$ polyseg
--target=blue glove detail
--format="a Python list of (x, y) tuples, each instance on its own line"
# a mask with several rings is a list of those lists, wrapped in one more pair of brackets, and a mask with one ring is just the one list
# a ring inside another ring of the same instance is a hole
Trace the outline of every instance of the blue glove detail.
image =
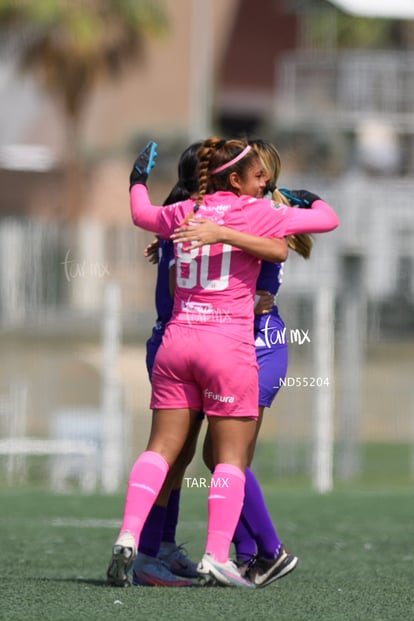
[(284, 188), (278, 188), (278, 190), (289, 202), (292, 206), (296, 206), (300, 208), (310, 208), (315, 200), (321, 200), (319, 196), (306, 190), (288, 190)]
[(130, 188), (136, 184), (141, 184), (146, 185), (149, 174), (151, 170), (155, 165), (155, 160), (157, 156), (157, 144), (153, 141), (149, 141), (143, 150), (138, 155), (133, 166), (130, 177)]

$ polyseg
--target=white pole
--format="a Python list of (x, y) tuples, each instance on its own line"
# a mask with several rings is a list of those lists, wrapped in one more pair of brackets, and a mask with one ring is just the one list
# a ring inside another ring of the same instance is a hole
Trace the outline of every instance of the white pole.
[(313, 466), (312, 481), (314, 489), (321, 493), (325, 493), (333, 489), (333, 445), (334, 441), (333, 424), (334, 400), (334, 311), (335, 297), (332, 287), (316, 289), (314, 304), (314, 369), (315, 373), (314, 402), (314, 429)]
[(191, 40), (190, 93), (190, 140), (194, 141), (206, 138), (211, 134), (213, 86), (213, 61), (212, 38), (212, 0), (192, 0)]
[[(10, 413), (9, 430), (8, 435), (15, 441), (22, 439), (26, 436), (27, 424), (27, 406), (28, 402), (27, 395), (27, 386), (22, 380), (11, 384), (9, 391), (8, 405), (10, 409)], [(7, 464), (7, 480), (10, 484), (17, 475), (23, 480), (26, 474), (26, 459), (25, 455), (9, 453)]]
[(362, 370), (364, 350), (366, 341), (367, 307), (363, 256), (357, 251), (350, 251), (342, 257), (343, 276), (342, 280), (344, 293), (341, 297), (340, 309), (341, 317), (341, 330), (339, 342), (339, 351), (341, 386), (338, 416), (338, 449), (337, 470), (338, 476), (343, 480), (349, 480), (357, 476), (361, 469), (360, 440), (360, 426), (362, 407), (361, 394)]
[(118, 368), (119, 347), (121, 338), (120, 321), (121, 298), (119, 284), (110, 281), (105, 287), (104, 294), (103, 341), (102, 403), (103, 420), (102, 449), (102, 462), (101, 481), (104, 492), (111, 493), (117, 490), (121, 481), (122, 474), (123, 454), (123, 418), (121, 410), (121, 395)]
[(101, 294), (104, 281), (103, 277), (106, 275), (106, 265), (104, 261), (104, 229), (99, 221), (92, 219), (82, 219), (79, 223), (77, 230), (77, 247), (73, 253), (71, 248), (67, 250), (63, 264), (66, 280), (71, 283), (72, 299), (77, 308), (87, 311), (94, 311)]
[(26, 303), (25, 294), (26, 278), (28, 273), (25, 249), (25, 245), (26, 241), (22, 224), (20, 223), (5, 219), (0, 228), (0, 322), (7, 326), (17, 324), (24, 321), (26, 313)]

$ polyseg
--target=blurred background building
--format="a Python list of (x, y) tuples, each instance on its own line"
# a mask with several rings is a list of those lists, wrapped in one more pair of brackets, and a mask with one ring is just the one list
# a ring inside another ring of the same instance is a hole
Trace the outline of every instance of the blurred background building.
[[(339, 0), (136, 0), (137, 13), (122, 15), (120, 4), (111, 0), (45, 3), (37, 1), (38, 12), (5, 1), (0, 9), (0, 333), (1, 343), (0, 458), (11, 482), (30, 464), (46, 477), (56, 470), (56, 454), (67, 460), (52, 483), (59, 490), (74, 478), (86, 488), (115, 489), (128, 469), (132, 456), (144, 447), (149, 427), (149, 385), (145, 370), (143, 345), (153, 323), (155, 270), (142, 255), (152, 236), (131, 226), (128, 198), (128, 177), (135, 154), (151, 137), (159, 144), (158, 164), (150, 181), (151, 197), (161, 202), (174, 180), (179, 153), (190, 142), (215, 133), (225, 136), (267, 137), (277, 145), (282, 157), (281, 186), (308, 187), (325, 197), (337, 210), (341, 224), (336, 232), (317, 238), (312, 259), (307, 263), (291, 253), (279, 302), (292, 335), (308, 331), (310, 342), (291, 341), (289, 377), (318, 379), (322, 370), (330, 375), (324, 388), (285, 387), (270, 410), (256, 462), (263, 475), (315, 479), (315, 462), (330, 472), (322, 487), (330, 487), (333, 481), (390, 480), (390, 472), (398, 471), (398, 483), (411, 481), (414, 473), (414, 390), (414, 217), (412, 208), (414, 151), (414, 7), (410, 0), (392, 2)], [(105, 463), (114, 474), (105, 480)], [(113, 431), (122, 419), (118, 435)]]

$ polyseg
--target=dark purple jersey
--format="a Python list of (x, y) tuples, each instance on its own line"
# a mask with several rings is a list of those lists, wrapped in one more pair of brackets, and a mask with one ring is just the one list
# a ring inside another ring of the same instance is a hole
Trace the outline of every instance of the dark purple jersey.
[(166, 325), (171, 317), (173, 305), (173, 299), (170, 293), (169, 271), (171, 266), (174, 261), (174, 250), (172, 241), (159, 239), (159, 254), (157, 268), (157, 276), (155, 292), (155, 300), (157, 319), (155, 326), (153, 328), (151, 336), (146, 343), (146, 365), (150, 380), (151, 379), (155, 356), (162, 340)]
[(275, 296), (278, 292), (280, 285), (282, 281), (282, 263), (273, 263), (266, 261), (262, 261), (260, 272), (256, 284), (256, 289), (266, 291), (274, 295)]
[(155, 293), (155, 301), (157, 316), (157, 322), (160, 328), (165, 326), (171, 317), (173, 305), (173, 299), (170, 294), (169, 277), (169, 270), (174, 261), (174, 249), (172, 241), (164, 240), (159, 240), (159, 259), (157, 273), (157, 277)]

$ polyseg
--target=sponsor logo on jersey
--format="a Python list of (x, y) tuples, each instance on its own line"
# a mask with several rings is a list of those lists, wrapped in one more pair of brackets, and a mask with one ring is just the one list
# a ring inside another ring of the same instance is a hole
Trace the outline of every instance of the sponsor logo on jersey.
[(278, 209), (276, 210), (282, 209), (286, 209), (287, 206), (285, 204), (276, 202), (272, 200), (271, 199), (270, 204), (273, 209)]
[(224, 220), (224, 217), (227, 211), (232, 208), (230, 204), (219, 204), (217, 205), (202, 205), (202, 209), (203, 213), (202, 217), (207, 217), (217, 223), (222, 224)]

